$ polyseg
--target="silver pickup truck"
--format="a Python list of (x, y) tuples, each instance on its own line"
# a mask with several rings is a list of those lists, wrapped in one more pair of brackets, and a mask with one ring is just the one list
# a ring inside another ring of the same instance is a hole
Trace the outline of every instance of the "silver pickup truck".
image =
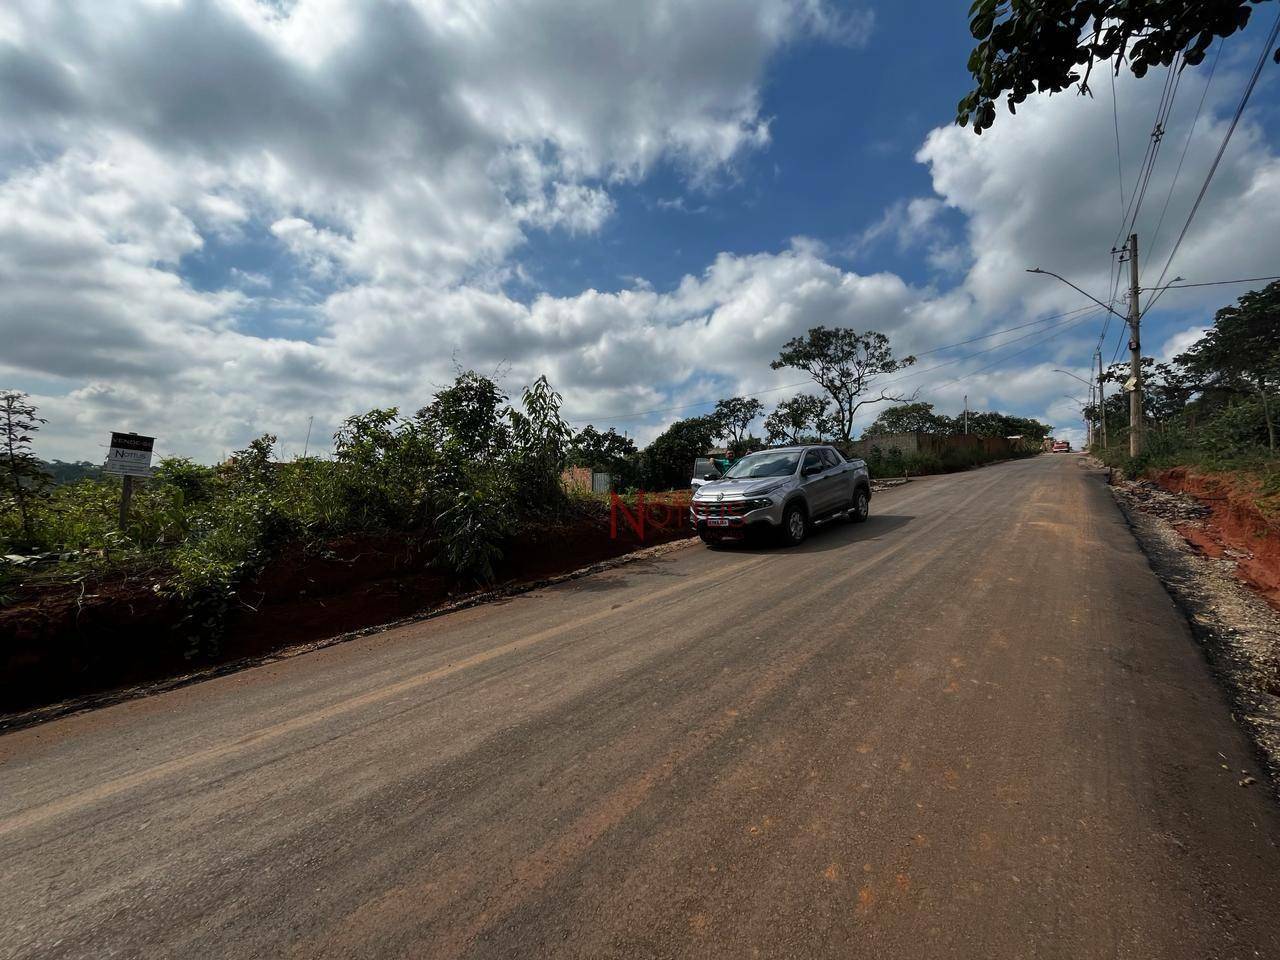
[(837, 450), (824, 444), (769, 449), (752, 453), (735, 462), (723, 476), (709, 472), (691, 497), (691, 520), (704, 542), (711, 543), (744, 539), (755, 530), (781, 535), (783, 542), (792, 545), (802, 542), (813, 524), (843, 517), (855, 522), (867, 520), (872, 486), (863, 460), (846, 460)]

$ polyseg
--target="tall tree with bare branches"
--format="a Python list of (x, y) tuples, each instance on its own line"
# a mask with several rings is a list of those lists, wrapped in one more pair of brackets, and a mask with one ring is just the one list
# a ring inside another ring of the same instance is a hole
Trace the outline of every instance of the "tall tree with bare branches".
[(847, 328), (830, 328), (819, 326), (810, 329), (804, 337), (796, 337), (784, 344), (778, 358), (771, 363), (772, 369), (793, 368), (805, 371), (830, 397), (834, 408), (830, 415), (836, 438), (846, 444), (851, 442), (855, 416), (862, 406), (882, 402), (901, 402), (909, 398), (907, 394), (878, 388), (883, 376), (914, 364), (915, 356), (895, 358), (887, 336), (875, 331), (858, 332)]

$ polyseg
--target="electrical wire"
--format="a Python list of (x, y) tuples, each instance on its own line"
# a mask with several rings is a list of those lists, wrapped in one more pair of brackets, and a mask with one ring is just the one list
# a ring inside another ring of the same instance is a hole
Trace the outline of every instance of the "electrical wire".
[[(1062, 327), (1042, 341), (1028, 346), (1012, 353), (998, 358), (991, 363), (952, 379), (935, 385), (935, 388), (959, 382), (999, 365), (1013, 358), (1024, 354), (1053, 340), (1072, 329), (1091, 321), (1093, 316), (1085, 316)], [(1095, 312), (1100, 308), (1094, 308)]]
[[(1280, 276), (1268, 276), (1264, 277), (1244, 278), (1240, 279), (1187, 283), (1172, 282), (1161, 289), (1180, 289), (1198, 287), (1251, 283), (1280, 280)], [(1145, 291), (1156, 290), (1155, 286), (1150, 288), (1141, 288)]]
[(1158, 238), (1170, 204), (1171, 199), (1178, 182), (1190, 144), (1215, 74), (1224, 41), (1220, 39), (1217, 44), (1215, 54), (1199, 101), (1185, 140), (1176, 169), (1148, 248), (1154, 253), (1157, 247)]
[(1120, 334), (1111, 360), (1109, 366), (1115, 364), (1125, 340), (1124, 334), (1128, 328), (1127, 324), (1120, 327)]
[[(1205, 196), (1227, 147), (1256, 85), (1264, 65), (1280, 33), (1280, 11), (1263, 46), (1258, 62), (1245, 88), (1237, 108), (1193, 205), (1156, 283), (1154, 287), (1161, 286)], [(1151, 310), (1165, 292), (1161, 289), (1148, 305), (1143, 314)]]
[(1141, 166), (1112, 247), (1118, 246), (1122, 238), (1128, 235), (1136, 224), (1155, 166), (1168, 117), (1173, 105), (1180, 76), (1178, 65), (1180, 55), (1175, 55), (1168, 68)]
[(1136, 228), (1138, 219), (1146, 193), (1155, 169), (1160, 148), (1163, 142), (1165, 129), (1176, 97), (1181, 74), (1178, 65), (1180, 54), (1176, 54), (1171, 62), (1168, 71), (1163, 99), (1157, 111), (1157, 118), (1151, 133), (1152, 146), (1150, 162), (1147, 166), (1139, 188), (1128, 230), (1121, 232), (1126, 234)]
[(1090, 305), (1068, 314), (1064, 314), (1052, 319), (1066, 318), (1041, 330), (1037, 330), (1009, 340), (991, 347), (962, 356), (954, 358), (924, 369), (916, 370), (897, 378), (882, 382), (880, 386), (887, 386), (907, 380), (936, 370), (949, 365), (990, 353), (1026, 339), (1033, 336), (1040, 335), (1064, 326), (1073, 325), (1070, 318), (1085, 311), (1098, 311), (1097, 307)]
[(955, 343), (934, 348), (913, 354), (917, 358), (957, 347), (966, 345), (1006, 333), (1065, 317), (1072, 316), (1093, 308), (1091, 304), (1074, 310), (1042, 318), (992, 332)]
[(1118, 105), (1115, 79), (1117, 70), (1113, 69), (1109, 71), (1111, 78), (1111, 96), (1113, 107), (1113, 119), (1115, 138), (1118, 180), (1120, 192), (1120, 206), (1123, 212), (1127, 207), (1123, 175), (1123, 168), (1118, 117)]

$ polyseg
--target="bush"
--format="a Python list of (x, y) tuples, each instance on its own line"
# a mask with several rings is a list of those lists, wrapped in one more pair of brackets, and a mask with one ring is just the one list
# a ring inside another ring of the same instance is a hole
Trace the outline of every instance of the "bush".
[(452, 494), (449, 505), (436, 517), (437, 546), (439, 550), (437, 562), (461, 577), (479, 582), (493, 581), (495, 564), (501, 560), (503, 543), (517, 529), (509, 505), (508, 495), (496, 478), (489, 476), (476, 478)]
[[(399, 531), (430, 539), (438, 548), (438, 562), (463, 580), (491, 581), (506, 543), (527, 523), (563, 516), (575, 509), (559, 481), (573, 434), (560, 414), (561, 398), (542, 377), (524, 391), (518, 405), (512, 405), (492, 381), (467, 370), (411, 418), (394, 408), (378, 408), (346, 420), (336, 434), (334, 459), (301, 458), (285, 464), (274, 461), (275, 437), (261, 436), (214, 468), (181, 457), (162, 460), (148, 480), (136, 486), (126, 529), (117, 529), (121, 483), (118, 478), (85, 479), (55, 488), (47, 496), (29, 501), (32, 536), (26, 536), (19, 511), (0, 503), (0, 544), (76, 554), (76, 565), (110, 566), (142, 561), (158, 568), (166, 591), (189, 608), (199, 646), (206, 647), (216, 636), (238, 589), (288, 543), (310, 546), (328, 537), (356, 531)], [(5, 565), (5, 582), (12, 585), (27, 569)]]

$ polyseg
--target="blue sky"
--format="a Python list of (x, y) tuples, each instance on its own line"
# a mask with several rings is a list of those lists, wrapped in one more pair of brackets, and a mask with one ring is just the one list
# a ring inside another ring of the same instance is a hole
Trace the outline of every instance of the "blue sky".
[[(1109, 290), (1108, 251), (1120, 213), (1109, 80), (1095, 74), (1095, 97), (1035, 98), (980, 138), (951, 124), (956, 101), (968, 90), (965, 4), (759, 0), (673, 0), (660, 8), (623, 2), (382, 0), (123, 2), (95, 13), (22, 1), (0, 16), (0, 327), (3, 382), (32, 392), (50, 421), (41, 439), (45, 456), (93, 459), (112, 428), (157, 435), (161, 451), (214, 459), (264, 431), (278, 435), (283, 455), (299, 450), (310, 417), (322, 439), (347, 415), (377, 405), (416, 408), (460, 366), (494, 374), (512, 391), (544, 372), (564, 394), (566, 414), (651, 438), (676, 416), (700, 412), (722, 395), (756, 393), (772, 405), (798, 377), (767, 368), (783, 341), (819, 323), (885, 331), (900, 351), (927, 351), (1086, 305), (1070, 288), (1022, 272), (1034, 264), (1061, 271), (1100, 295)], [(1065, 322), (932, 353), (902, 388), (950, 413), (964, 402), (1039, 417), (1079, 441), (1073, 382), (1054, 368), (1086, 374), (1102, 317), (1075, 313)], [(1280, 69), (1268, 66), (1172, 271), (1195, 280), (1276, 274), (1280, 258)], [(1148, 239), (1167, 197), (1169, 209), (1152, 261), (1157, 275), (1221, 138), (1271, 17), (1264, 6), (1247, 32), (1228, 41), (1192, 136), (1188, 136), (1208, 69), (1185, 74), (1137, 229)], [(1146, 320), (1145, 353), (1163, 358), (1192, 342), (1213, 310), (1247, 288), (1172, 292)], [(1141, 83), (1122, 73), (1116, 84), (1125, 187), (1136, 178), (1164, 78), (1158, 70)]]
[[(720, 251), (759, 252), (780, 249), (795, 235), (811, 236), (839, 249), (880, 217), (889, 201), (930, 193), (929, 173), (913, 156), (931, 128), (950, 121), (957, 101), (968, 88), (964, 65), (970, 45), (963, 5), (937, 0), (917, 4), (875, 3), (875, 27), (864, 52), (810, 38), (785, 49), (764, 76), (762, 114), (770, 118), (771, 146), (742, 158), (733, 171), (705, 189), (690, 184), (677, 166), (663, 163), (645, 181), (614, 194), (620, 214), (589, 239), (557, 231), (532, 235), (525, 260), (534, 276), (553, 293), (570, 296), (586, 286), (612, 290), (632, 276), (642, 276), (661, 290), (675, 285), (683, 275), (700, 272)], [(917, 259), (890, 248), (851, 260), (863, 267), (890, 270), (912, 281), (927, 281), (929, 271)]]

